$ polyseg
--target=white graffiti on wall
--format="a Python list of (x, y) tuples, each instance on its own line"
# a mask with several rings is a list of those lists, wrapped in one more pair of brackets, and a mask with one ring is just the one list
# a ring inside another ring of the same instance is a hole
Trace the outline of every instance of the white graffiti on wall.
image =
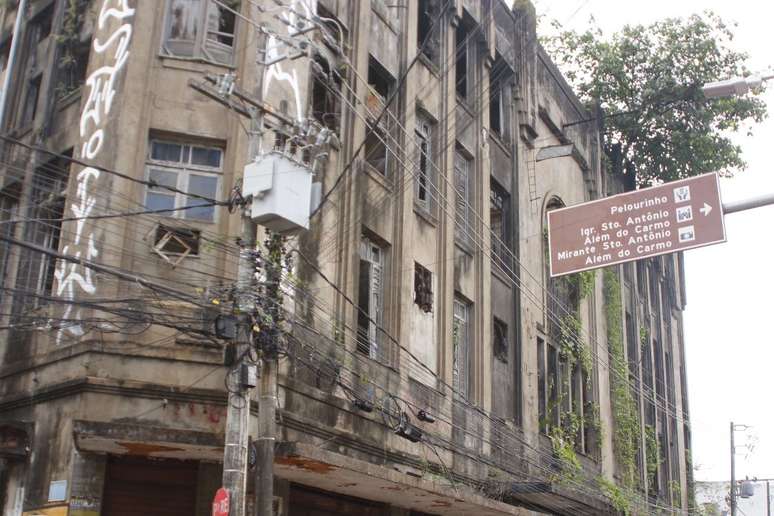
[[(267, 98), (270, 87), (274, 82), (286, 84), (292, 92), (296, 113), (296, 120), (302, 122), (304, 112), (297, 71), (294, 67), (290, 72), (283, 70), (283, 56), (287, 56), (294, 50), (282, 40), (276, 36), (271, 34), (267, 36), (266, 51), (264, 57), (265, 62), (277, 61), (266, 68), (263, 85), (263, 97)], [(292, 0), (287, 9), (282, 12), (280, 16), (287, 28), (288, 37), (292, 37), (308, 23), (307, 19), (311, 18), (316, 12), (316, 0)]]
[[(95, 160), (103, 147), (105, 136), (104, 120), (109, 116), (115, 95), (116, 79), (128, 60), (129, 54), (128, 50), (132, 35), (132, 26), (129, 20), (136, 10), (129, 7), (128, 0), (104, 0), (98, 16), (97, 32), (93, 40), (93, 51), (100, 56), (113, 49), (112, 64), (105, 65), (94, 71), (87, 79), (85, 85), (89, 92), (80, 119), (79, 130), (82, 143), (80, 158), (87, 160)], [(97, 203), (96, 184), (100, 177), (100, 170), (88, 166), (77, 174), (75, 200), (68, 208), (77, 219), (73, 241), (62, 248), (62, 253), (79, 259), (92, 260), (100, 254), (96, 246), (95, 226), (86, 219), (92, 212)], [(78, 293), (95, 294), (98, 290), (90, 269), (80, 264), (60, 261), (55, 272), (57, 283), (57, 295), (67, 300), (75, 300)], [(73, 336), (81, 336), (85, 333), (82, 325), (76, 321), (59, 329), (57, 336), (57, 345), (61, 342), (64, 331)], [(67, 304), (62, 319), (77, 321), (81, 320), (81, 309), (72, 304)], [(100, 34), (113, 19), (122, 24), (103, 41)]]

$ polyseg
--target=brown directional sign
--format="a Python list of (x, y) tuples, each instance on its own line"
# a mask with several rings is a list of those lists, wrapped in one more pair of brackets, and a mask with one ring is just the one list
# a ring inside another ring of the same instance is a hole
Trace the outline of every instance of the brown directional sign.
[(708, 245), (725, 241), (725, 229), (717, 174), (711, 173), (551, 211), (548, 216), (550, 271), (552, 277), (577, 272)]

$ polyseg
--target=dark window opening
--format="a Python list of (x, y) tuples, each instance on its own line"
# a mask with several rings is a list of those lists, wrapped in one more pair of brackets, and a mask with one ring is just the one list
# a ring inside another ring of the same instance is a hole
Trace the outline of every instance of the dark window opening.
[(423, 55), (433, 63), (438, 64), (440, 41), (439, 19), (441, 14), (439, 9), (438, 0), (418, 0), (418, 10), (417, 47), (421, 54)]
[(537, 385), (538, 389), (538, 407), (539, 423), (540, 429), (543, 433), (547, 433), (547, 392), (546, 385), (547, 373), (546, 369), (545, 344), (544, 340), (538, 337), (537, 339), (538, 377)]
[(423, 312), (427, 313), (432, 312), (433, 304), (432, 274), (428, 269), (417, 263), (415, 263), (414, 290), (415, 302)]
[(510, 269), (510, 226), (509, 222), (510, 218), (510, 196), (506, 190), (502, 187), (493, 179), (491, 179), (490, 200), (490, 220), (492, 255), (495, 262), (502, 269), (506, 270)]
[(339, 75), (333, 71), (325, 59), (318, 55), (316, 55), (312, 65), (313, 77), (311, 100), (312, 115), (320, 124), (338, 133), (339, 125), (339, 101), (338, 97), (341, 83), (341, 79)]
[(39, 98), (42, 74), (40, 74), (28, 81), (23, 107), (21, 123), (22, 127), (32, 123), (36, 117)]
[(507, 63), (498, 52), (494, 63), (489, 72), (490, 83), (489, 86), (491, 92), (490, 97), (489, 111), (490, 127), (491, 131), (500, 137), (506, 136), (507, 120), (507, 100), (506, 93), (508, 90), (508, 82), (512, 74), (511, 70)]
[(506, 323), (495, 317), (493, 320), (493, 353), (496, 359), (506, 363), (508, 362), (509, 351), (508, 326)]
[(53, 3), (47, 7), (31, 21), (32, 35), (32, 41), (33, 45), (37, 45), (47, 38), (51, 33), (54, 7), (54, 3)]
[(469, 51), (468, 42), (468, 31), (461, 21), (456, 29), (455, 35), (456, 41), (455, 53), (456, 57), (455, 76), (456, 91), (458, 96), (463, 100), (467, 100), (468, 96), (468, 69), (469, 63), (468, 55)]
[(385, 177), (388, 173), (389, 158), (388, 145), (387, 117), (383, 117), (377, 127), (375, 120), (386, 106), (386, 102), (393, 89), (395, 81), (386, 69), (384, 69), (378, 61), (369, 56), (368, 83), (371, 89), (367, 92), (368, 124), (365, 145), (365, 160), (372, 168)]

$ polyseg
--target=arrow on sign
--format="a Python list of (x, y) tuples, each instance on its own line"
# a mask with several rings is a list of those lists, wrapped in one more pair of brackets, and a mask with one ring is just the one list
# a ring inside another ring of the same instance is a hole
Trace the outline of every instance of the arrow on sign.
[(711, 212), (712, 208), (710, 205), (705, 202), (703, 207), (699, 210), (704, 216), (706, 216)]

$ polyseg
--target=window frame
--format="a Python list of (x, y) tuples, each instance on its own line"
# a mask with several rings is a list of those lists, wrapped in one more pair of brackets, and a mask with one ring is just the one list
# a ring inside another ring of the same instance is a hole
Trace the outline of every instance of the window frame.
[[(151, 182), (151, 170), (157, 170), (163, 172), (170, 172), (176, 174), (175, 188), (184, 192), (188, 192), (192, 176), (216, 178), (214, 199), (218, 198), (222, 184), (225, 147), (214, 145), (200, 144), (196, 142), (161, 138), (151, 138), (148, 143), (145, 165), (145, 179)], [(212, 206), (212, 219), (195, 218), (187, 216), (195, 209), (187, 210), (179, 209), (187, 205), (188, 196), (182, 193), (162, 190), (154, 190), (148, 184), (145, 189), (144, 202), (145, 209), (151, 209), (148, 204), (148, 194), (163, 195), (172, 198), (175, 211), (167, 212), (158, 212), (158, 216), (194, 223), (216, 224), (219, 219), (219, 213), (218, 206)], [(181, 160), (176, 162), (152, 158), (154, 144), (168, 144), (181, 146)], [(218, 167), (212, 167), (204, 165), (198, 165), (191, 162), (194, 147), (210, 151), (217, 150), (220, 154), (220, 162)], [(186, 148), (188, 155), (187, 162), (182, 159)]]
[[(435, 152), (434, 138), (435, 132), (435, 125), (430, 118), (421, 113), (417, 113), (416, 118), (415, 134), (414, 134), (418, 156), (416, 163), (417, 169), (414, 180), (414, 205), (424, 213), (433, 215), (435, 206), (433, 199), (435, 195), (431, 190), (436, 189)], [(419, 198), (424, 190), (424, 199)]]
[[(466, 152), (458, 146), (455, 150), (453, 167), (454, 171), (455, 211), (455, 242), (462, 245), (466, 250), (470, 250), (474, 243), (475, 237), (474, 225), (472, 220), (472, 215), (474, 210), (472, 206), (475, 196), (474, 188), (475, 182), (472, 177), (475, 173), (475, 168), (473, 159), (468, 156)], [(460, 183), (460, 179), (464, 179), (464, 192)]]
[[(452, 318), (452, 385), (455, 391), (468, 400), (471, 394), (472, 364), (472, 320), (473, 304), (466, 299), (459, 295), (455, 295), (453, 305)], [(465, 331), (460, 335), (460, 327)]]
[[(511, 268), (511, 258), (512, 254), (510, 229), (511, 197), (510, 193), (504, 188), (492, 177), (490, 180), (490, 194), (489, 198), (490, 218), (490, 231), (495, 238), (490, 238), (491, 244), (493, 261), (497, 257), (501, 263), (494, 262), (500, 269)], [(500, 221), (499, 234), (495, 229), (492, 215), (495, 211), (496, 201), (499, 197), (499, 203)]]
[[(182, 55), (172, 52), (168, 43), (170, 39), (172, 26), (172, 8), (174, 0), (166, 0), (165, 7), (160, 52), (163, 57), (177, 59), (201, 61), (220, 66), (233, 67), (237, 49), (237, 39), (239, 35), (239, 17), (234, 14), (234, 32), (230, 36), (233, 40), (233, 44), (228, 52), (229, 47), (215, 40), (209, 39), (208, 36), (211, 32), (207, 26), (209, 9), (211, 5), (216, 9), (223, 9), (211, 0), (200, 0), (199, 12), (196, 19), (200, 22), (196, 29), (196, 34), (192, 40), (178, 40), (182, 41), (192, 41), (191, 55)], [(217, 51), (231, 54), (226, 62), (221, 61), (208, 54), (207, 43), (218, 45)], [(237, 12), (241, 11), (242, 2), (240, 0), (237, 6), (232, 8)]]
[[(382, 342), (379, 329), (383, 322), (385, 306), (385, 290), (387, 249), (364, 234), (359, 243), (359, 268), (358, 285), (356, 350), (372, 359), (385, 364), (389, 359), (380, 348)], [(364, 262), (368, 264), (368, 309), (367, 318), (361, 311), (365, 311), (362, 296), (363, 266)], [(368, 341), (364, 343), (361, 339), (361, 328), (367, 324)], [(366, 344), (369, 349), (364, 349)]]

